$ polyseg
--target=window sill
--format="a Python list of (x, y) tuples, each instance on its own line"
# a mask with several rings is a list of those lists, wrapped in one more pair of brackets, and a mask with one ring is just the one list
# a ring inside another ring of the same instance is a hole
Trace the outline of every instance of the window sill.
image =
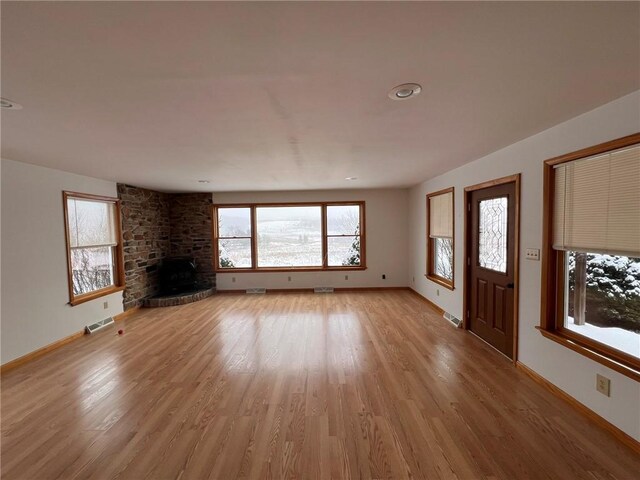
[(112, 286), (82, 295), (74, 297), (69, 303), (71, 306), (75, 306), (113, 293), (124, 291), (125, 287), (123, 286)]
[(271, 268), (259, 268), (255, 269), (247, 268), (219, 268), (215, 269), (216, 273), (277, 273), (307, 272), (340, 271), (351, 271), (366, 270), (367, 266), (355, 266), (353, 267), (293, 267)]
[(583, 344), (576, 340), (565, 336), (557, 331), (549, 331), (538, 326), (536, 327), (543, 336), (578, 353), (591, 359), (628, 377), (640, 382), (640, 372), (634, 368), (630, 367), (604, 355), (593, 348)]
[(434, 275), (429, 274), (425, 274), (425, 277), (430, 280), (448, 289), (453, 291), (454, 289), (454, 284), (453, 282)]

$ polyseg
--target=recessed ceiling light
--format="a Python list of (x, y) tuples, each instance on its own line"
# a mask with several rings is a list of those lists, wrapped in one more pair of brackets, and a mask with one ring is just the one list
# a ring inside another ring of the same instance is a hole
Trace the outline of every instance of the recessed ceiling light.
[(415, 97), (420, 94), (422, 88), (419, 84), (413, 83), (405, 83), (407, 84), (402, 84), (395, 87), (388, 93), (388, 97), (394, 100), (404, 100)]
[(0, 108), (5, 109), (10, 109), (19, 110), (23, 108), (20, 104), (4, 98), (0, 98)]
[(208, 180), (198, 180), (199, 183), (205, 184), (209, 184), (211, 182)]
[(345, 180), (350, 181), (358, 180), (357, 179), (357, 177), (346, 177)]

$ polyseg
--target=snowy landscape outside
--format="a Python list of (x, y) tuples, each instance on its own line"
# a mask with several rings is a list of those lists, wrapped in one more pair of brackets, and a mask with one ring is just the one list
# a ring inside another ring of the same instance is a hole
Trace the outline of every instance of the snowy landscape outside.
[(568, 309), (565, 327), (575, 332), (608, 345), (626, 353), (640, 358), (640, 258), (591, 253), (587, 254), (586, 283), (586, 312), (584, 325), (576, 325), (574, 308), (575, 270), (576, 256), (575, 252), (568, 252)]
[[(322, 240), (322, 208), (318, 206), (293, 206), (291, 207), (256, 207), (257, 268), (306, 267), (323, 267)], [(327, 206), (327, 244), (328, 266), (360, 266), (359, 205)], [(219, 258), (221, 268), (251, 268), (251, 227), (250, 208), (220, 208), (218, 212)]]

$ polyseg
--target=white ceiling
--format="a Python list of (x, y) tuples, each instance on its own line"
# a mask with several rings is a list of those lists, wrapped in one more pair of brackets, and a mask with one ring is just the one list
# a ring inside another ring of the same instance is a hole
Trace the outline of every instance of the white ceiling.
[[(170, 191), (226, 191), (409, 186), (463, 164), (640, 88), (640, 3), (179, 3), (96, 3), (15, 3), (2, 1), (2, 96), (23, 104), (23, 111), (2, 111), (2, 157), (111, 180)], [(387, 99), (387, 90), (406, 81), (423, 85), (422, 95), (410, 101), (398, 102)], [(211, 184), (198, 184), (197, 179), (210, 179)], [(355, 182), (344, 181), (347, 176), (359, 177)]]

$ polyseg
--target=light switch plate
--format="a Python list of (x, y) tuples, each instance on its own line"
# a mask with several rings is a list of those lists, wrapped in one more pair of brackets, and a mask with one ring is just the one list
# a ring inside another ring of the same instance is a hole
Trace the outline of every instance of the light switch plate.
[(526, 259), (531, 260), (539, 261), (540, 259), (540, 251), (539, 249), (527, 248), (526, 251)]

